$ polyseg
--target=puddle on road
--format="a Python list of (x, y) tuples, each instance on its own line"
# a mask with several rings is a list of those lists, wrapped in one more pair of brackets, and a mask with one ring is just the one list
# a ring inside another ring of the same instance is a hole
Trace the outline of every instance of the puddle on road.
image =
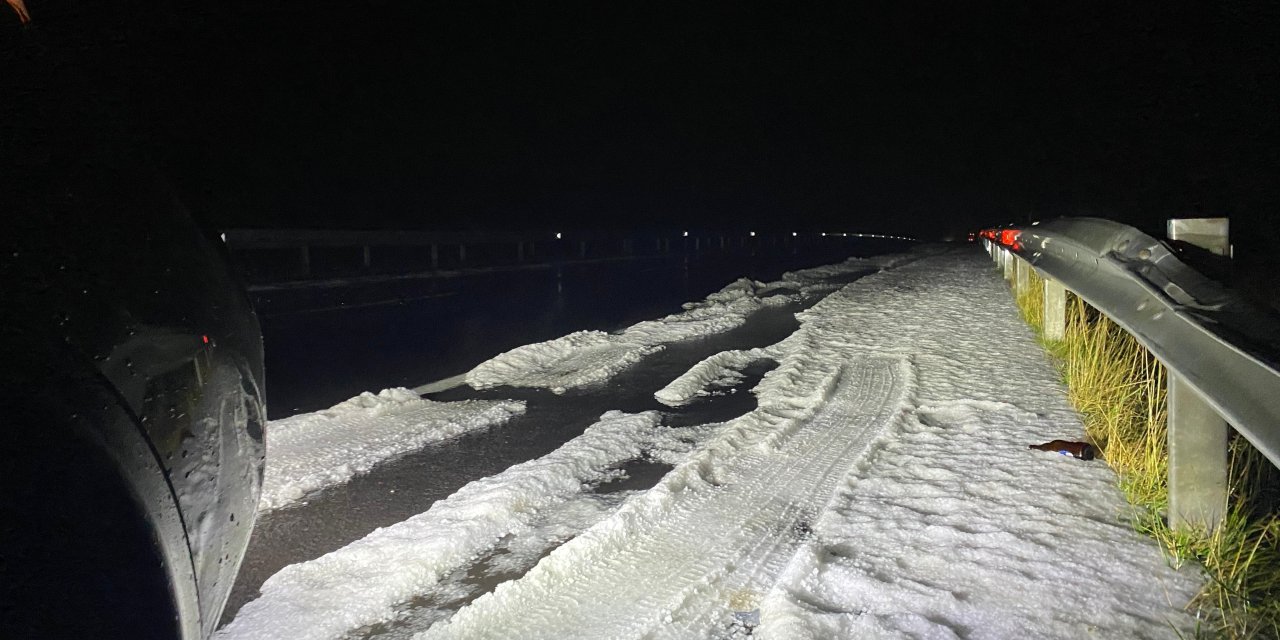
[[(676, 410), (657, 403), (652, 394), (705, 358), (722, 351), (766, 346), (782, 340), (799, 328), (793, 315), (822, 299), (815, 295), (797, 303), (759, 310), (741, 327), (713, 336), (672, 344), (598, 388), (572, 390), (560, 396), (545, 390), (502, 388), (477, 391), (464, 386), (425, 397), (441, 401), (482, 398), (527, 400), (527, 412), (505, 424), (429, 447), (381, 465), (347, 483), (315, 494), (298, 506), (270, 512), (260, 517), (221, 621), (225, 625), (245, 603), (257, 596), (261, 582), (289, 564), (313, 559), (359, 539), (375, 529), (392, 525), (428, 510), (434, 502), (447, 497), (468, 482), (498, 473), (513, 465), (545, 455), (582, 432), (609, 409), (632, 413), (651, 410), (662, 412), (666, 426), (677, 427), (723, 422), (754, 410), (757, 401), (750, 391), (773, 363), (754, 363), (732, 387), (718, 390), (724, 394), (704, 397)], [(670, 467), (652, 462), (636, 461), (621, 469), (626, 478), (604, 484), (588, 495), (601, 499), (628, 495), (657, 483)], [(445, 617), (501, 581), (474, 585), (475, 595), (454, 594), (452, 606), (442, 601), (429, 607), (442, 610)], [(519, 575), (534, 565), (540, 554)]]

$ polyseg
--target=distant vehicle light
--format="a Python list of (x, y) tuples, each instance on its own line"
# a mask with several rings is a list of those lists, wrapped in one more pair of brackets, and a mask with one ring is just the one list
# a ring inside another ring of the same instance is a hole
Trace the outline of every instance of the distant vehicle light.
[(752, 231), (748, 233), (751, 237), (755, 237), (756, 236), (756, 232)]
[(558, 239), (562, 239), (562, 233), (558, 232), (555, 234), (555, 238)]
[(683, 237), (687, 237), (689, 236), (689, 232), (688, 231), (684, 231), (683, 233)]

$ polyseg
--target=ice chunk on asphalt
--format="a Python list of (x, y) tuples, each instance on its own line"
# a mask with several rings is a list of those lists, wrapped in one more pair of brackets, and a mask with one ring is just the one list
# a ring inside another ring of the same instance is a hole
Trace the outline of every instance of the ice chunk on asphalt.
[(733, 381), (739, 378), (738, 372), (755, 362), (764, 359), (774, 359), (773, 351), (769, 348), (756, 348), (748, 350), (734, 350), (721, 352), (704, 359), (654, 394), (655, 398), (667, 406), (676, 407), (682, 406), (707, 393), (709, 387)]

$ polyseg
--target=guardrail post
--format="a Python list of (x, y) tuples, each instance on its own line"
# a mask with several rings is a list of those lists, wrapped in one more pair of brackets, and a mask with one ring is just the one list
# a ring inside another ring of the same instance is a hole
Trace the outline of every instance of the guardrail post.
[(1204, 399), (1171, 370), (1168, 375), (1168, 490), (1169, 498), (1168, 517), (1170, 527), (1174, 529), (1196, 528), (1213, 531), (1225, 515), (1227, 498), (1227, 447), (1228, 425)]
[(1032, 268), (1030, 263), (1014, 255), (1016, 274), (1016, 282), (1015, 291), (1017, 295), (1022, 295), (1029, 291), (1031, 286), (1031, 280), (1030, 276)]
[[(1169, 523), (1172, 528), (1194, 527), (1212, 531), (1221, 521), (1226, 511), (1227, 493), (1227, 442), (1229, 425), (1200, 395), (1171, 371), (1168, 378), (1169, 510)], [(1167, 224), (1167, 232), (1170, 239), (1185, 241), (1221, 255), (1230, 255), (1229, 224), (1226, 218), (1200, 219), (1170, 219)]]
[(1007, 250), (1001, 249), (1001, 259), (1003, 270), (1003, 274), (1006, 281), (1013, 282), (1014, 280), (1014, 265), (1012, 253)]
[(1066, 321), (1066, 289), (1062, 284), (1051, 278), (1046, 277), (1044, 281), (1044, 308), (1043, 325), (1044, 337), (1049, 340), (1060, 341), (1065, 337)]
[(1167, 235), (1169, 239), (1182, 241), (1198, 246), (1216, 254), (1229, 257), (1233, 254), (1229, 236), (1230, 227), (1228, 218), (1190, 218), (1186, 219), (1167, 219)]

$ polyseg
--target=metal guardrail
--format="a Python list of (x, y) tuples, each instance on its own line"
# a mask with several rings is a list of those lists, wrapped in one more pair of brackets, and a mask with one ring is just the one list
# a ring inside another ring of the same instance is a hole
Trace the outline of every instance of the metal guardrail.
[(692, 231), (599, 231), (570, 229), (562, 231), (464, 231), (268, 229), (226, 229), (221, 235), (234, 264), (244, 279), (253, 284), (309, 283), (324, 280), (407, 275), (427, 276), (501, 270), (554, 263), (581, 262), (673, 254), (748, 251), (797, 251), (802, 247), (835, 247), (852, 240), (914, 241), (900, 236), (842, 232), (798, 232), (696, 229)]
[[(1280, 462), (1280, 321), (1271, 313), (1255, 308), (1234, 293), (1184, 264), (1164, 243), (1133, 228), (1113, 221), (1089, 218), (1066, 218), (1031, 226), (982, 233), (992, 257), (1016, 273), (1018, 263), (1028, 265), (1085, 300), (1127, 330), (1170, 370), (1171, 518), (1173, 510), (1175, 461), (1174, 410), (1191, 413), (1182, 403), (1188, 397), (1185, 386), (1277, 466)], [(1217, 452), (1200, 451), (1195, 454), (1217, 456)]]

